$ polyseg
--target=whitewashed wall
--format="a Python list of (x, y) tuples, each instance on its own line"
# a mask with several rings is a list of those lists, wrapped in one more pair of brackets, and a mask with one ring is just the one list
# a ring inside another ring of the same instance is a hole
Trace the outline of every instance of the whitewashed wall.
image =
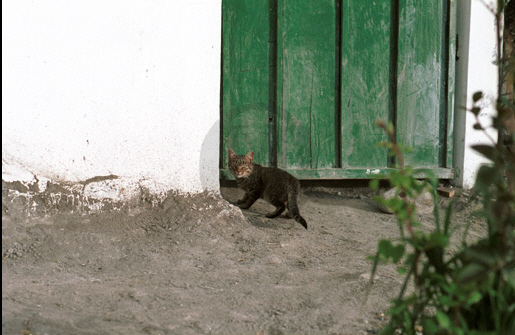
[[(474, 130), (475, 118), (471, 113), (466, 111), (464, 107), (468, 109), (472, 108), (472, 95), (479, 90), (485, 93), (486, 97), (480, 104), (485, 107), (480, 115), (481, 124), (490, 126), (492, 116), (496, 114), (494, 107), (497, 94), (497, 68), (494, 63), (496, 59), (496, 41), (495, 18), (491, 11), (487, 8), (486, 4), (492, 9), (496, 8), (496, 1), (464, 0), (457, 0), (458, 12), (457, 29), (459, 45), (458, 52), (459, 59), (456, 65), (456, 105), (455, 140), (456, 184), (465, 188), (473, 188), (477, 171), (480, 166), (488, 162), (485, 158), (473, 151), (469, 146), (481, 143), (492, 144), (482, 131)], [(497, 139), (497, 135), (495, 131), (488, 132), (492, 138)]]
[(170, 0), (166, 1), (102, 0), (75, 1), (63, 0), (4, 0), (2, 4), (2, 176), (4, 180), (30, 180), (35, 175), (55, 181), (83, 181), (96, 176), (118, 175), (122, 184), (144, 181), (151, 189), (175, 189), (187, 192), (215, 191), (219, 189), (218, 175), (221, 24), (221, 0)]
[[(185, 192), (218, 191), (219, 108), (221, 31), (221, 0), (170, 0), (166, 1), (108, 0), (71, 1), (65, 0), (4, 0), (2, 8), (2, 180), (35, 182), (35, 174), (40, 181), (79, 182), (98, 176), (115, 175), (120, 177), (115, 183), (100, 185), (94, 189), (102, 196), (117, 197), (125, 190), (135, 190), (142, 185), (157, 192), (173, 189)], [(468, 148), (471, 144), (485, 141), (484, 135), (471, 129), (474, 122), (460, 107), (469, 102), (474, 91), (483, 90), (493, 99), (496, 85), (495, 68), (492, 64), (495, 47), (493, 17), (479, 0), (458, 0), (459, 59), (457, 66), (455, 153), (458, 185), (471, 188), (478, 166), (485, 161)], [(490, 118), (486, 114), (481, 117), (486, 121)]]

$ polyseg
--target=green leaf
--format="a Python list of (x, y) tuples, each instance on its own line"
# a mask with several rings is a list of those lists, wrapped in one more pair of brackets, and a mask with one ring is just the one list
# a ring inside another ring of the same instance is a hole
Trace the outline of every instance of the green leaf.
[(439, 330), (439, 328), (437, 324), (432, 319), (426, 318), (428, 319), (424, 319), (422, 323), (423, 329), (425, 335), (430, 335), (437, 334)]
[(441, 310), (437, 310), (436, 314), (436, 318), (441, 327), (445, 329), (450, 329), (451, 325), (451, 321), (449, 317), (442, 311)]
[(454, 295), (458, 288), (456, 284), (457, 283), (452, 282), (446, 283), (448, 282), (443, 282), (445, 283), (440, 283), (440, 285), (441, 289), (449, 295)]
[(445, 248), (449, 243), (449, 236), (439, 231), (435, 231), (426, 236), (427, 240), (424, 246), (426, 249), (441, 248)]
[(390, 240), (386, 240), (384, 239), (379, 242), (378, 251), (384, 258), (389, 259), (390, 259), (395, 263), (399, 262), (400, 260), (403, 256), (404, 255), (405, 249), (404, 245), (400, 244), (396, 246), (394, 246)]
[(370, 182), (369, 186), (373, 191), (377, 191), (379, 188), (379, 179), (372, 179)]
[(476, 291), (474, 291), (468, 299), (467, 303), (469, 304), (473, 304), (479, 302), (481, 299), (482, 298), (482, 294), (480, 292)]
[(401, 267), (397, 267), (397, 270), (398, 274), (403, 275), (407, 273), (409, 269), (403, 266), (399, 266)]
[(441, 295), (443, 296), (439, 296), (438, 299), (439, 303), (446, 306), (452, 306), (454, 303), (453, 299), (449, 296), (445, 295)]
[(394, 263), (395, 263), (399, 262), (402, 258), (404, 254), (405, 250), (405, 246), (401, 244), (398, 245), (393, 247), (392, 252), (392, 256), (391, 256)]
[(388, 240), (383, 239), (379, 241), (378, 250), (379, 253), (383, 256), (387, 258), (388, 258), (390, 254), (393, 247), (392, 242), (389, 240)]

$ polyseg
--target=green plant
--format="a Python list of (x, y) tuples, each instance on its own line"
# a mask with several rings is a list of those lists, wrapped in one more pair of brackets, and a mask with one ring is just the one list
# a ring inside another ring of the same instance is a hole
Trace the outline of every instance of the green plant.
[[(384, 144), (397, 159), (397, 169), (392, 170), (387, 177), (391, 185), (395, 188), (397, 196), (389, 199), (378, 197), (377, 201), (390, 208), (397, 218), (400, 234), (398, 242), (386, 239), (379, 241), (377, 253), (373, 258), (372, 279), (380, 261), (388, 261), (398, 265), (399, 272), (405, 276), (401, 290), (389, 309), (390, 323), (382, 330), (382, 334), (392, 334), (399, 329), (405, 334), (493, 334), (515, 334), (515, 251), (514, 240), (515, 216), (515, 193), (508, 188), (508, 184), (501, 171), (508, 172), (506, 162), (495, 146), (487, 148), (482, 146), (475, 149), (492, 157), (492, 164), (480, 169), (475, 188), (483, 202), (483, 208), (479, 214), (485, 219), (488, 227), (488, 235), (473, 244), (463, 243), (454, 253), (449, 252), (452, 229), (452, 206), (447, 207), (443, 219), (440, 218), (436, 189), (438, 181), (430, 171), (413, 169), (402, 164), (402, 150), (396, 142), (393, 125), (377, 122), (388, 133), (390, 140)], [(434, 227), (431, 231), (423, 230), (417, 219), (414, 199), (428, 189), (434, 198)], [(379, 178), (370, 182), (373, 189), (378, 189)], [(408, 295), (407, 288), (411, 282), (414, 289)], [(424, 176), (423, 183), (418, 179)]]
[[(502, 95), (500, 89), (496, 104), (497, 114), (491, 127), (504, 135), (504, 140), (494, 140), (479, 118), (483, 93), (478, 92), (473, 95), (473, 105), (470, 111), (476, 118), (475, 129), (484, 131), (491, 143), (472, 147), (489, 160), (489, 164), (483, 165), (478, 171), (474, 189), (482, 203), (482, 208), (477, 214), (486, 222), (487, 234), (472, 244), (465, 241), (452, 252), (450, 242), (454, 225), (462, 223), (452, 221), (452, 206), (447, 207), (442, 219), (438, 208), (437, 179), (430, 171), (414, 169), (403, 164), (403, 147), (397, 143), (393, 125), (379, 120), (377, 125), (384, 129), (388, 135), (389, 140), (383, 144), (396, 160), (396, 167), (386, 176), (391, 186), (395, 188), (397, 196), (389, 199), (376, 198), (382, 205), (390, 208), (397, 218), (401, 238), (395, 241), (386, 239), (379, 241), (377, 252), (373, 258), (372, 281), (379, 263), (384, 261), (396, 264), (404, 279), (401, 289), (388, 311), (390, 321), (380, 334), (476, 334), (515, 335), (515, 149), (513, 143), (515, 139), (515, 110), (513, 101)], [(416, 215), (416, 206), (413, 199), (428, 189), (434, 198), (434, 227), (429, 231), (422, 229)], [(499, 11), (494, 13), (499, 21), (504, 2), (499, 0)], [(371, 188), (377, 190), (379, 185), (379, 179), (371, 180)], [(514, 63), (512, 58), (510, 62), (499, 62), (499, 66)]]

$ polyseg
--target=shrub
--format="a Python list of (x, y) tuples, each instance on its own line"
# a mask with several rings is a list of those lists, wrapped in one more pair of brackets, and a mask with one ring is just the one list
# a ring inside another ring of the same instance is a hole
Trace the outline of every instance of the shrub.
[[(438, 206), (437, 179), (429, 170), (417, 170), (403, 164), (403, 147), (397, 143), (393, 125), (378, 120), (378, 126), (384, 129), (388, 135), (389, 140), (383, 144), (396, 159), (396, 167), (386, 177), (398, 196), (388, 199), (376, 198), (382, 205), (391, 209), (397, 219), (401, 239), (396, 241), (385, 239), (379, 241), (377, 251), (373, 258), (372, 279), (379, 263), (385, 261), (397, 264), (399, 271), (405, 278), (398, 296), (393, 300), (388, 312), (390, 317), (388, 325), (381, 330), (381, 334), (476, 334), (515, 335), (515, 146), (515, 110), (513, 101), (502, 95), (500, 89), (496, 104), (497, 114), (491, 126), (498, 131), (500, 140), (492, 139), (479, 118), (483, 93), (478, 92), (473, 95), (473, 105), (470, 111), (476, 118), (475, 129), (483, 131), (492, 143), (477, 145), (471, 147), (490, 161), (478, 170), (474, 190), (481, 201), (481, 209), (478, 214), (486, 222), (487, 234), (473, 243), (468, 243), (464, 240), (457, 250), (450, 252), (450, 242), (452, 231), (452, 205), (447, 206), (442, 219)], [(434, 225), (429, 232), (422, 230), (416, 216), (416, 206), (413, 199), (428, 189), (434, 198)], [(373, 179), (370, 188), (378, 190), (379, 179)], [(499, 1), (500, 10), (495, 13), (499, 22), (504, 1)], [(513, 58), (509, 61), (499, 62), (500, 67), (506, 64), (513, 66)], [(409, 283), (413, 285), (408, 294)]]

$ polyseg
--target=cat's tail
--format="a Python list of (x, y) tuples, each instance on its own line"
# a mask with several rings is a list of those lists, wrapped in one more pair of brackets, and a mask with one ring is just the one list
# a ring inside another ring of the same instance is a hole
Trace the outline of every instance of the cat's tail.
[(294, 190), (289, 190), (288, 193), (288, 209), (289, 211), (292, 215), (295, 220), (299, 223), (306, 229), (308, 228), (306, 220), (300, 215), (300, 213), (297, 200), (300, 192), (300, 185)]

